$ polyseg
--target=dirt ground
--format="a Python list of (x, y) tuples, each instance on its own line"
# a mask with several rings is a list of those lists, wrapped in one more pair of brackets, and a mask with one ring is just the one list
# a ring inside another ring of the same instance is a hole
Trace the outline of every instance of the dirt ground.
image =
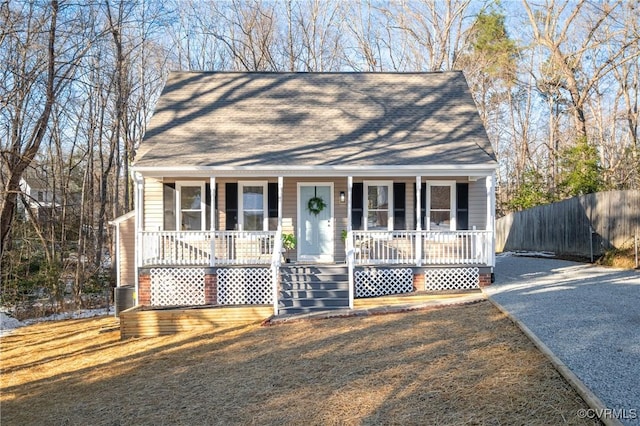
[(593, 420), (581, 419), (579, 410), (589, 408), (513, 323), (486, 301), (474, 305), (364, 317), (326, 319), (267, 327), (254, 325), (152, 338), (120, 340), (115, 318), (75, 320), (38, 324), (23, 328), (1, 339), (0, 413), (2, 425), (57, 424), (81, 425), (160, 424), (465, 424), (502, 425), (593, 424)]

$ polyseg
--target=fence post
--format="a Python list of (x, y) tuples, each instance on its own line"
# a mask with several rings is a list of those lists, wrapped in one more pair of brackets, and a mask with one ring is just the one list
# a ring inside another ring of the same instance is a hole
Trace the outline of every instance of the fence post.
[(590, 224), (589, 229), (589, 236), (590, 256), (590, 262), (592, 263), (594, 262), (593, 253), (593, 237), (594, 231), (592, 226)]
[(634, 242), (635, 262), (635, 268), (638, 269), (639, 267), (638, 248), (638, 228), (637, 225), (635, 229)]

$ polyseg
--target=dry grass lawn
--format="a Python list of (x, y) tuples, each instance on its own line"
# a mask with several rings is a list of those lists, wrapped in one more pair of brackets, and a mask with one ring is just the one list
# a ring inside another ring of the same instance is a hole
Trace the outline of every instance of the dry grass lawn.
[(243, 424), (471, 424), (506, 425), (593, 424), (576, 416), (579, 408), (589, 408), (526, 337), (502, 314), (486, 301), (474, 305), (366, 317), (340, 318), (262, 327), (255, 325), (215, 330), (206, 334), (184, 333), (173, 336), (120, 341), (114, 318), (63, 321), (29, 326), (1, 339), (1, 425), (62, 424), (78, 425)]

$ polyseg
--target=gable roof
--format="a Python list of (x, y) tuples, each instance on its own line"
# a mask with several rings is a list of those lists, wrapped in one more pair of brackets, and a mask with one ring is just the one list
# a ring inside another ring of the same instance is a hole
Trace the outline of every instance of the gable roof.
[(462, 71), (428, 73), (267, 73), (173, 72), (169, 76), (134, 162), (134, 170), (174, 169), (194, 167), (200, 170), (208, 169), (351, 168), (438, 166), (475, 166), (495, 168), (495, 157)]
[(52, 178), (48, 176), (48, 171), (41, 165), (37, 163), (33, 163), (28, 167), (25, 170), (21, 178), (25, 184), (29, 186), (32, 191), (47, 190), (51, 190), (52, 182)]

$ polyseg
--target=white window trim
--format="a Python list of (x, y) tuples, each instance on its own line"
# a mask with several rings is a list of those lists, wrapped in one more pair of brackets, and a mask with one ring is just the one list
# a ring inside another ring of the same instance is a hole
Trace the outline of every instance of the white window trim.
[[(200, 187), (201, 193), (200, 211), (201, 215), (201, 227), (200, 231), (206, 230), (206, 205), (205, 182), (201, 181), (175, 181), (176, 191), (176, 231), (182, 231), (182, 218), (181, 193), (182, 187)], [(190, 211), (197, 211), (199, 210), (184, 209)]]
[(424, 218), (425, 229), (429, 231), (431, 230), (430, 216), (431, 210), (431, 187), (435, 186), (450, 187), (450, 230), (454, 231), (457, 229), (456, 204), (456, 181), (427, 181), (426, 202), (426, 210)]
[(394, 227), (394, 216), (393, 181), (383, 181), (364, 181), (363, 196), (363, 220), (364, 230), (368, 230), (368, 186), (387, 186), (388, 190), (388, 223), (387, 227), (388, 231), (393, 231)]
[(244, 230), (244, 209), (243, 190), (245, 186), (259, 186), (263, 187), (263, 231), (269, 231), (268, 214), (268, 181), (238, 181), (238, 230)]

